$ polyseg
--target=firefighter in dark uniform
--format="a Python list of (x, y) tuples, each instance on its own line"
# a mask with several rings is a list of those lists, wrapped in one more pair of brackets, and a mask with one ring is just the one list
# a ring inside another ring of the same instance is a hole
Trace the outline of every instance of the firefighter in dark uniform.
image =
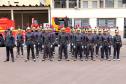
[(25, 41), (27, 48), (27, 60), (25, 62), (29, 61), (30, 57), (30, 50), (31, 52), (33, 61), (35, 62), (36, 61), (34, 53), (34, 36), (32, 32), (31, 31), (30, 27), (28, 27), (26, 31), (27, 31), (25, 38), (26, 43)]
[(53, 57), (55, 56), (52, 54), (55, 54), (55, 45), (56, 37), (55, 33), (52, 28), (48, 28), (50, 29), (48, 30), (50, 34), (51, 39), (50, 37), (51, 43), (51, 47), (50, 45), (51, 52), (50, 52)]
[(38, 29), (37, 27), (33, 33), (35, 46), (36, 52), (36, 56), (38, 59), (39, 55), (39, 43), (40, 45), (39, 40), (39, 34)]
[(44, 35), (42, 33), (41, 29), (39, 27), (38, 32), (38, 53), (41, 52), (42, 52), (42, 47), (44, 39)]
[(90, 28), (88, 31), (88, 34), (87, 34), (85, 39), (86, 43), (86, 62), (89, 58), (89, 55), (91, 55), (91, 60), (95, 61), (94, 58), (93, 53), (94, 55), (94, 47), (95, 39), (92, 33), (92, 30)]
[(108, 36), (110, 40), (109, 50), (108, 54), (110, 55), (108, 56), (111, 56), (111, 52), (112, 40), (112, 35), (109, 33), (112, 31), (108, 30)]
[(122, 42), (120, 34), (119, 36), (119, 31), (117, 30), (115, 30), (115, 36), (113, 36), (113, 42), (114, 52), (113, 59), (115, 62), (116, 58), (119, 62), (120, 60), (120, 55), (119, 57), (120, 53), (120, 49), (122, 46)]
[(12, 62), (14, 62), (14, 56), (13, 49), (15, 45), (15, 39), (12, 34), (12, 31), (10, 30), (9, 29), (6, 33), (5, 39), (6, 53), (6, 60), (3, 62), (8, 62), (9, 60), (10, 55), (11, 53)]
[(73, 29), (71, 30), (70, 39), (70, 51), (72, 55), (73, 58), (74, 55), (74, 51), (73, 53), (74, 50), (75, 38), (74, 39), (75, 34), (75, 30)]
[(41, 44), (40, 48), (41, 54), (44, 48), (44, 39), (45, 29), (42, 29), (41, 32)]
[(67, 62), (68, 60), (69, 62), (68, 57), (67, 47), (68, 41), (68, 37), (65, 31), (65, 28), (62, 28), (61, 31), (58, 36), (59, 50), (59, 57), (58, 61), (61, 61), (62, 59), (62, 55), (64, 52), (64, 56)]
[(76, 30), (75, 39), (75, 57), (74, 61), (76, 61), (78, 56), (80, 56), (80, 60), (83, 61), (82, 56), (82, 50), (83, 52), (82, 47), (83, 35), (81, 34), (81, 30), (79, 28)]
[(86, 56), (86, 51), (85, 53), (86, 49), (85, 47), (86, 45), (86, 40), (85, 42), (86, 34), (86, 30), (84, 28), (82, 31), (83, 40), (82, 38), (82, 55)]
[(42, 61), (45, 61), (46, 58), (49, 58), (50, 61), (54, 61), (52, 60), (53, 54), (53, 48), (54, 38), (52, 33), (52, 29), (50, 28), (46, 29), (45, 28), (44, 41), (44, 53)]
[[(98, 35), (97, 33), (97, 29), (95, 29), (97, 28), (93, 29), (93, 35), (95, 40), (94, 47), (94, 51), (95, 53), (94, 54), (96, 55), (96, 49), (97, 45), (96, 47), (97, 43), (97, 39), (96, 39)], [(96, 56), (96, 57), (97, 57), (98, 56)]]
[(101, 51), (102, 41), (102, 30), (100, 28), (98, 31), (98, 34), (96, 38), (96, 57), (100, 56), (99, 55), (99, 51)]
[(109, 37), (107, 33), (107, 30), (106, 29), (102, 30), (104, 31), (102, 37), (102, 44), (101, 48), (102, 46), (101, 51), (101, 62), (105, 57), (106, 55), (106, 60), (110, 61), (109, 56), (109, 50), (110, 42), (111, 42)]
[(20, 29), (18, 29), (18, 33), (16, 37), (17, 43), (17, 55), (20, 55), (20, 49), (21, 51), (21, 55), (23, 55), (23, 47), (24, 39), (22, 34), (22, 30)]

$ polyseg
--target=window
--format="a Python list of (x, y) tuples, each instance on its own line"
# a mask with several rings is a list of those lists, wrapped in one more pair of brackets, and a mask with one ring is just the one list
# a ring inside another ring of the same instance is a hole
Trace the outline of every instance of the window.
[(104, 6), (104, 0), (100, 0), (100, 8), (103, 8)]
[(116, 26), (116, 18), (98, 18), (97, 22), (97, 26), (98, 26), (102, 28), (106, 27), (111, 28), (115, 28)]
[(75, 8), (77, 5), (77, 0), (69, 0), (69, 8)]
[(68, 22), (68, 26), (71, 27), (72, 27), (72, 18), (69, 18)]
[(66, 8), (66, 0), (54, 0), (54, 8)]
[(108, 8), (114, 8), (114, 0), (105, 0), (105, 7)]
[(83, 8), (88, 8), (88, 1), (83, 1)]
[(97, 1), (92, 1), (92, 8), (97, 8)]
[(74, 22), (75, 27), (81, 27), (81, 20), (82, 19), (79, 18), (75, 19), (75, 24)]
[(86, 18), (82, 19), (82, 23), (81, 21), (82, 25), (81, 24), (82, 27), (89, 26), (89, 18)]
[(89, 18), (76, 18), (75, 21), (75, 25), (74, 23), (75, 27), (79, 27), (77, 26), (81, 27), (84, 27), (89, 26)]
[(122, 0), (118, 0), (118, 7), (123, 7)]

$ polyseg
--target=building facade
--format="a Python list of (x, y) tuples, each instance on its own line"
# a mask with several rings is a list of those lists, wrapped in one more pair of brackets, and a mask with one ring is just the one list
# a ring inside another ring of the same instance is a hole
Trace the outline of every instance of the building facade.
[(38, 5), (40, 5), (40, 0), (0, 0), (0, 6), (4, 5), (3, 4), (7, 6), (11, 5), (14, 6), (19, 5), (20, 6), (25, 5), (26, 6), (33, 5), (33, 6), (37, 4)]
[(126, 4), (122, 1), (124, 0), (52, 0), (51, 3), (51, 18), (56, 17), (68, 17), (70, 21), (69, 20), (69, 25), (73, 26), (71, 27), (76, 27), (76, 25), (80, 25), (78, 26), (82, 27), (90, 25), (93, 28), (97, 27), (101, 28), (105, 28), (106, 27), (110, 28), (112, 33), (114, 33), (114, 31), (118, 26), (121, 35), (123, 39), (123, 42), (125, 42), (126, 34)]
[(4, 17), (9, 19), (14, 20), (16, 28), (19, 28), (26, 29), (27, 26), (31, 26), (33, 18), (34, 18), (35, 22), (39, 24), (48, 23), (49, 21), (49, 15), (50, 17), (49, 13), (50, 15), (49, 11), (50, 7), (49, 4), (43, 3), (39, 0), (1, 0), (0, 7), (0, 18), (4, 18)]

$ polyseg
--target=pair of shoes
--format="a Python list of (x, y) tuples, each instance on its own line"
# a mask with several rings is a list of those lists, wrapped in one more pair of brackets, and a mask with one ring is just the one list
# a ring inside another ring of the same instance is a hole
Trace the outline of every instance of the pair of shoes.
[(53, 61), (53, 59), (48, 59), (51, 61)]
[(71, 61), (68, 59), (66, 59), (66, 61)]
[(29, 60), (30, 59), (26, 59), (25, 62), (28, 62)]
[(85, 61), (88, 61), (88, 59), (85, 59)]
[(72, 60), (75, 61), (77, 61), (77, 59)]
[(95, 59), (91, 59), (93, 61), (97, 61)]
[(116, 61), (116, 59), (113, 59), (113, 61)]
[(63, 61), (60, 59), (58, 59), (58, 61)]
[(4, 62), (9, 62), (9, 60), (5, 60)]
[(34, 62), (36, 62), (36, 59), (33, 59)]
[(120, 59), (117, 59), (117, 61), (120, 61)]
[(83, 61), (83, 59), (80, 59), (80, 61)]
[(45, 61), (45, 59), (42, 59), (42, 61)]
[(109, 59), (107, 59), (107, 61), (112, 61)]

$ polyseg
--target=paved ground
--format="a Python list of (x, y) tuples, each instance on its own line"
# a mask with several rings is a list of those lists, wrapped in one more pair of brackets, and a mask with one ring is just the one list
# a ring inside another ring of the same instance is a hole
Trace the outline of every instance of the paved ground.
[(68, 62), (64, 61), (60, 62), (56, 61), (52, 62), (48, 61), (42, 62), (39, 60), (35, 63), (31, 61), (27, 63), (24, 62), (25, 57), (21, 58), (22, 57), (17, 58), (15, 63), (10, 62), (6, 63), (2, 62), (5, 60), (5, 48), (0, 48), (0, 84), (126, 84), (126, 55), (125, 49), (126, 51), (126, 46), (124, 46), (121, 50), (121, 61), (102, 61), (102, 62), (98, 60), (94, 62), (92, 61), (85, 62), (84, 60), (83, 62), (79, 61), (74, 62), (72, 61)]

